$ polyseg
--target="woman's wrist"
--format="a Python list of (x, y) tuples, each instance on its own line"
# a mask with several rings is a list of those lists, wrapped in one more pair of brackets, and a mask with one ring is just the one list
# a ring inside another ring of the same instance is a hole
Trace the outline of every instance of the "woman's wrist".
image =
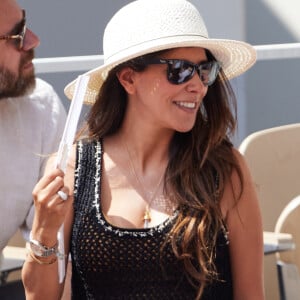
[(57, 244), (57, 232), (50, 231), (43, 229), (34, 230), (32, 229), (30, 233), (30, 240), (34, 240), (38, 241), (41, 244), (48, 248), (50, 248)]
[(31, 260), (41, 265), (49, 265), (54, 264), (57, 260), (57, 256), (56, 254), (50, 255), (52, 256), (44, 257), (36, 256), (31, 249), (29, 249), (28, 254)]

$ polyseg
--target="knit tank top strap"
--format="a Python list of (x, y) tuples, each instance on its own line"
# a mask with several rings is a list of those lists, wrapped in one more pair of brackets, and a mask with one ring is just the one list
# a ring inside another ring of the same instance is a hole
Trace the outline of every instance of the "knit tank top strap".
[[(99, 191), (94, 190), (101, 183), (96, 184), (96, 181), (100, 181), (101, 177), (102, 167), (101, 163), (102, 151), (102, 146), (99, 141), (95, 141), (89, 142), (81, 140), (77, 143), (76, 152), (77, 157), (76, 162), (74, 188), (74, 195), (76, 199), (75, 203), (76, 207), (79, 211), (84, 211), (89, 208), (90, 208), (93, 201), (99, 200)], [(82, 188), (88, 189), (90, 192), (89, 196), (85, 199), (81, 198), (81, 192)]]

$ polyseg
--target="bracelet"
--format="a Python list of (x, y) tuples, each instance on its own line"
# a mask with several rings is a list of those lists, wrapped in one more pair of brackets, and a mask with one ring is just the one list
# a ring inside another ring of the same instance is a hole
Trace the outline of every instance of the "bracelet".
[(42, 257), (47, 257), (52, 256), (52, 255), (57, 253), (58, 251), (58, 241), (54, 246), (50, 247), (46, 246), (38, 241), (32, 238), (32, 234), (30, 231), (30, 247), (35, 256)]
[(56, 255), (49, 261), (43, 261), (37, 258), (33, 252), (31, 251), (29, 251), (29, 254), (32, 259), (36, 262), (41, 265), (49, 265), (55, 263), (57, 261), (57, 257)]

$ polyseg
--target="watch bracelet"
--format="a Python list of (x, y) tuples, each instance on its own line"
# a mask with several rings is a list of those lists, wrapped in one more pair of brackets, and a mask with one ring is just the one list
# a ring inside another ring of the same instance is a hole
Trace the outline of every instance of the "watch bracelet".
[(31, 258), (36, 262), (41, 265), (49, 265), (55, 263), (57, 260), (57, 256), (56, 256), (49, 261), (43, 261), (36, 256), (30, 249), (29, 252), (28, 252)]
[[(58, 246), (57, 242), (53, 247), (48, 247), (42, 244), (38, 241), (33, 239), (30, 239), (30, 247), (32, 251), (36, 256), (45, 257), (52, 256), (50, 255), (56, 254), (56, 253), (58, 250)], [(39, 251), (40, 253), (40, 254), (38, 253)]]
[(59, 257), (60, 255), (61, 254), (57, 255), (58, 253), (58, 241), (54, 246), (50, 247), (49, 247), (34, 239), (32, 235), (32, 233), (30, 230), (29, 242), (31, 251), (33, 252), (35, 256), (40, 257), (46, 257), (50, 256), (54, 254)]

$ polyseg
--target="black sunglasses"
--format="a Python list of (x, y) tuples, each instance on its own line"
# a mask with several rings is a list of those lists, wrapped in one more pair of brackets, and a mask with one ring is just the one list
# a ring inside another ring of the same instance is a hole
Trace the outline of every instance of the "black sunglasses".
[(145, 65), (156, 64), (168, 64), (167, 74), (167, 78), (170, 83), (178, 85), (186, 82), (190, 80), (193, 76), (196, 70), (200, 78), (200, 79), (205, 86), (209, 86), (213, 84), (218, 74), (221, 67), (220, 63), (216, 61), (209, 61), (198, 64), (193, 63), (185, 60), (177, 59), (169, 59), (153, 58), (145, 61)]
[(0, 36), (0, 40), (12, 40), (14, 43), (15, 47), (19, 50), (20, 50), (23, 48), (25, 33), (26, 35), (26, 25), (25, 10), (22, 10), (23, 14), (23, 18), (21, 22), (15, 27), (14, 32), (16, 29), (17, 33), (16, 34)]

